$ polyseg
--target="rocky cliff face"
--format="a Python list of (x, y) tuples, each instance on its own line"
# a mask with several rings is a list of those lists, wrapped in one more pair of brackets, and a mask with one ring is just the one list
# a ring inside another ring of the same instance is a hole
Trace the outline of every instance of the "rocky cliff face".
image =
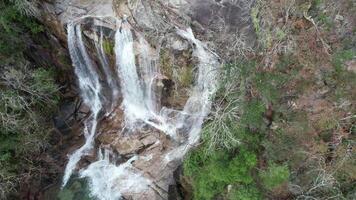
[[(156, 85), (161, 95), (161, 104), (175, 109), (182, 109), (189, 95), (189, 90), (195, 78), (195, 65), (198, 61), (193, 57), (191, 45), (176, 34), (176, 28), (192, 27), (194, 34), (219, 56), (222, 62), (247, 54), (255, 44), (253, 29), (250, 24), (249, 14), (253, 1), (223, 0), (123, 0), (48, 0), (40, 5), (41, 20), (58, 39), (62, 45), (66, 47), (67, 38), (66, 31), (66, 26), (70, 21), (83, 20), (83, 31), (90, 56), (99, 63), (98, 57), (95, 51), (89, 51), (94, 48), (94, 42), (99, 37), (98, 32), (93, 31), (92, 27), (104, 27), (105, 47), (105, 52), (111, 62), (110, 67), (114, 62), (113, 50), (114, 42), (114, 33), (119, 26), (113, 18), (126, 19), (132, 27), (134, 34), (134, 45), (138, 45), (138, 35), (144, 36), (150, 45), (150, 53), (161, 69), (161, 75)], [(178, 191), (174, 173), (181, 163), (180, 159), (167, 162), (164, 155), (179, 145), (167, 135), (158, 130), (148, 126), (143, 127), (141, 131), (131, 134), (125, 134), (123, 130), (123, 111), (120, 106), (121, 96), (110, 115), (100, 114), (95, 146), (105, 148), (109, 146), (113, 153), (121, 157), (118, 162), (125, 162), (135, 155), (144, 158), (134, 161), (132, 165), (141, 171), (145, 177), (151, 181), (153, 186), (144, 192), (136, 193), (124, 192), (122, 197), (136, 199), (180, 199), (184, 197)], [(68, 113), (75, 113), (72, 117), (84, 112), (84, 114), (75, 119), (80, 120), (86, 117), (88, 110), (83, 104), (76, 106), (73, 101), (75, 93), (67, 99), (69, 103), (64, 105), (58, 118), (68, 120)], [(90, 155), (81, 160), (78, 168), (86, 167), (96, 159), (96, 150)], [(67, 148), (64, 152), (69, 153), (81, 145), (79, 140), (75, 140), (72, 148)], [(76, 91), (77, 84), (72, 80), (72, 90)], [(82, 129), (73, 129), (76, 135), (80, 135)]]
[[(237, 54), (232, 52), (245, 53), (240, 51), (247, 50), (255, 45), (255, 36), (249, 13), (254, 1), (226, 0), (169, 0), (165, 1), (155, 0), (85, 0), (49, 0), (41, 4), (42, 20), (61, 40), (66, 41), (65, 26), (69, 21), (89, 16), (96, 17), (122, 17), (126, 16), (132, 25), (140, 32), (145, 33), (145, 36), (152, 39), (152, 45), (162, 45), (163, 40), (170, 40), (175, 27), (180, 27), (191, 26), (200, 39), (204, 41), (208, 41), (210, 46), (217, 51), (222, 58), (228, 59)], [(105, 24), (114, 30), (115, 24)], [(176, 42), (173, 47), (180, 48)]]

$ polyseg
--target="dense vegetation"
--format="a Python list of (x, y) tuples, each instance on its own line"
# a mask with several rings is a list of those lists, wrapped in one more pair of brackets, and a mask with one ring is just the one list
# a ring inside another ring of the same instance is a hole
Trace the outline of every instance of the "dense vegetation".
[(33, 65), (24, 55), (28, 41), (44, 30), (42, 26), (37, 23), (35, 19), (28, 16), (36, 14), (35, 13), (28, 1), (13, 0), (0, 2), (0, 110), (0, 200), (10, 196), (16, 192), (19, 183), (26, 184), (32, 177), (37, 177), (41, 174), (43, 170), (40, 163), (42, 162), (41, 154), (48, 146), (47, 140), (48, 136), (51, 131), (51, 116), (55, 109), (59, 99), (58, 88), (54, 80), (54, 73), (50, 65), (45, 68)]
[(355, 154), (353, 148), (355, 144), (355, 95), (356, 89), (355, 58), (355, 28), (352, 23), (355, 11), (351, 1), (338, 2), (329, 0), (303, 1), (271, 1), (257, 0), (251, 11), (252, 22), (258, 38), (259, 48), (252, 54), (224, 66), (219, 90), (215, 98), (214, 112), (204, 126), (202, 144), (188, 155), (184, 163), (185, 178), (192, 186), (194, 199), (200, 200), (217, 199), (246, 200), (261, 199), (352, 199), (356, 197)]

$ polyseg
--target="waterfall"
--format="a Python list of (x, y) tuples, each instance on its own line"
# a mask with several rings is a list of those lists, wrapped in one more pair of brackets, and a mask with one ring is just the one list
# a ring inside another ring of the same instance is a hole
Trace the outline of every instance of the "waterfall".
[[(170, 108), (161, 107), (156, 85), (158, 81), (162, 76), (151, 53), (151, 48), (147, 41), (139, 34), (135, 35), (138, 40), (134, 46), (133, 32), (128, 22), (122, 21), (121, 27), (117, 28), (115, 35), (115, 44), (116, 72), (119, 79), (122, 98), (121, 107), (124, 112), (124, 126), (129, 130), (139, 130), (144, 125), (148, 125), (171, 136), (174, 148), (164, 154), (162, 165), (167, 165), (171, 160), (181, 159), (192, 146), (198, 143), (204, 118), (208, 115), (211, 105), (211, 99), (216, 90), (217, 70), (220, 65), (216, 55), (207, 48), (202, 42), (195, 38), (191, 29), (183, 30), (177, 30), (178, 35), (191, 43), (194, 48), (193, 54), (198, 60), (196, 79), (192, 88), (191, 94), (182, 110), (174, 110)], [(84, 124), (85, 144), (69, 156), (69, 160), (65, 170), (63, 181), (64, 187), (82, 156), (88, 154), (93, 148), (94, 138), (96, 131), (98, 114), (103, 108), (101, 100), (101, 87), (98, 74), (87, 52), (83, 42), (80, 24), (69, 23), (68, 28), (68, 44), (76, 75), (78, 79), (81, 96), (84, 102), (91, 110), (91, 115)], [(79, 177), (89, 179), (91, 194), (97, 198), (104, 200), (114, 200), (122, 198), (122, 193), (141, 193), (153, 187), (153, 182), (131, 164), (135, 161), (145, 158), (141, 156), (134, 156), (123, 163), (117, 164), (118, 158), (108, 149), (99, 149), (98, 159), (87, 167), (79, 171)], [(110, 69), (109, 63), (103, 47), (103, 32), (101, 29), (95, 45), (99, 61), (103, 69), (106, 81), (112, 93), (111, 111), (115, 106), (119, 88)], [(138, 65), (136, 65), (136, 54), (138, 59)], [(186, 137), (178, 137), (182, 134)]]
[(103, 153), (99, 149), (99, 159), (88, 167), (80, 172), (80, 178), (89, 178), (90, 183), (91, 194), (101, 200), (117, 200), (121, 198), (123, 193), (128, 192), (135, 193), (139, 193), (146, 190), (151, 185), (151, 181), (146, 178), (136, 169), (132, 166), (132, 162), (138, 159), (138, 157), (134, 156), (124, 163), (119, 165), (115, 165), (110, 160), (110, 156), (113, 156), (112, 160), (117, 161), (110, 150), (105, 149)]
[(134, 128), (135, 124), (140, 120), (146, 121), (149, 117), (149, 112), (147, 107), (145, 104), (144, 95), (142, 85), (140, 81), (136, 67), (134, 50), (133, 45), (133, 39), (131, 31), (129, 27), (124, 23), (121, 30), (116, 31), (115, 38), (115, 50), (118, 76), (120, 77), (121, 86), (121, 90), (123, 98), (122, 107), (125, 113), (125, 122), (126, 126), (130, 128)]
[(216, 55), (209, 50), (203, 43), (195, 38), (191, 28), (186, 29), (188, 30), (178, 30), (177, 34), (191, 42), (194, 46), (193, 56), (198, 58), (198, 72), (191, 95), (187, 101), (182, 112), (180, 113), (176, 127), (185, 130), (188, 134), (188, 140), (177, 148), (166, 155), (166, 160), (169, 161), (182, 158), (189, 149), (194, 145), (198, 143), (200, 137), (200, 133), (204, 118), (209, 114), (211, 106), (211, 100), (216, 90), (217, 80), (217, 71), (220, 64), (219, 63)]
[(160, 101), (159, 103), (159, 98), (156, 98), (157, 92), (155, 89), (154, 85), (159, 77), (159, 70), (155, 62), (154, 64), (149, 52), (150, 50), (149, 44), (147, 42), (142, 36), (139, 37), (140, 51), (139, 63), (141, 74), (142, 72), (142, 81), (144, 88), (144, 97), (145, 103), (148, 109), (151, 113), (153, 115), (157, 113), (158, 108)]
[(73, 23), (68, 23), (68, 46), (71, 58), (75, 69), (75, 73), (78, 79), (79, 86), (80, 90), (80, 95), (84, 102), (90, 109), (91, 113), (91, 117), (84, 123), (84, 134), (86, 139), (85, 144), (69, 156), (69, 160), (66, 166), (62, 186), (65, 186), (74, 170), (77, 164), (83, 155), (88, 154), (93, 147), (95, 133), (96, 131), (98, 114), (102, 107), (99, 95), (100, 95), (101, 87), (98, 76), (94, 68), (90, 58), (86, 50), (82, 37), (81, 26)]

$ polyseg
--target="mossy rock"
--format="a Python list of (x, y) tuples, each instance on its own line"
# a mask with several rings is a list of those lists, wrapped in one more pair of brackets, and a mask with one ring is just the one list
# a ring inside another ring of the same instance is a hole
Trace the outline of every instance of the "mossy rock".
[(104, 38), (103, 43), (104, 52), (109, 55), (114, 55), (114, 43), (111, 41), (107, 39), (105, 39)]

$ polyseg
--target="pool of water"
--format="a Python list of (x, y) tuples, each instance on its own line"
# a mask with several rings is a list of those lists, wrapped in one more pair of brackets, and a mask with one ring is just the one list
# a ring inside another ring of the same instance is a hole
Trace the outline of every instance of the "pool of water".
[(55, 186), (50, 188), (46, 191), (44, 195), (44, 199), (59, 200), (97, 200), (97, 198), (93, 197), (90, 196), (90, 192), (88, 187), (88, 183), (86, 179), (79, 178), (75, 176), (72, 177), (69, 181), (66, 186), (62, 189), (60, 187), (60, 183)]

